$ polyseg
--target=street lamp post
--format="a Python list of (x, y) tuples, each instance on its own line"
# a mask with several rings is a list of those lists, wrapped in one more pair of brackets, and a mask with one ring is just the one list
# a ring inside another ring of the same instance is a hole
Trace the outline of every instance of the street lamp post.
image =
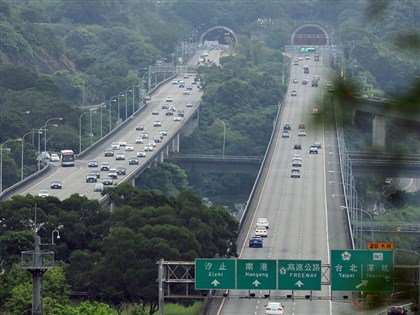
[(6, 143), (16, 141), (22, 141), (21, 137), (16, 139), (11, 139), (7, 140), (2, 144), (0, 146), (0, 181), (0, 195), (2, 194), (3, 190), (3, 169), (2, 171), (3, 162), (2, 158), (3, 154), (3, 147)]
[(110, 128), (109, 132), (113, 131), (112, 130), (112, 103), (116, 101), (114, 98), (118, 97), (116, 96), (114, 96), (110, 98), (109, 103), (110, 108), (109, 109), (109, 128)]
[(285, 72), (284, 74), (285, 67), (289, 64), (285, 63), (282, 68), (282, 85), (286, 84), (285, 83)]
[[(144, 92), (142, 95), (143, 96), (149, 91), (150, 87), (150, 68), (149, 71), (144, 73), (142, 79), (142, 88)], [(148, 87), (146, 90), (145, 85), (145, 76), (147, 75), (149, 76), (148, 81)]]
[(125, 96), (124, 94), (120, 94), (124, 92), (120, 92), (117, 97), (117, 123), (118, 121), (121, 117), (120, 116), (120, 96), (122, 97), (126, 97)]
[(35, 131), (33, 130), (23, 135), (21, 143), (22, 143), (21, 154), (21, 182), (24, 178), (24, 167), (23, 169), (24, 163), (24, 139), (26, 135), (31, 134), (36, 134), (40, 135), (42, 132), (39, 130)]
[(50, 120), (51, 121), (54, 120), (58, 120), (62, 121), (63, 118), (59, 117), (60, 118), (51, 118), (46, 121), (44, 125), (45, 134), (44, 137), (44, 152), (47, 152), (47, 131), (46, 126)]
[(41, 141), (40, 136), (44, 131), (46, 132), (48, 126), (55, 127), (59, 126), (56, 124), (44, 124), (46, 125), (42, 126), (38, 129), (37, 130), (41, 132), (39, 133), (38, 134), (38, 139), (37, 154), (38, 168), (38, 172), (40, 171), (40, 167), (41, 153), (41, 147), (40, 143)]
[(226, 132), (226, 126), (224, 121), (222, 121), (223, 127), (223, 140), (222, 153), (222, 157), (224, 161), (225, 155), (225, 148)]
[[(359, 211), (368, 215), (370, 219), (371, 231), (371, 242), (375, 241), (374, 240), (373, 222), (373, 218), (371, 214), (367, 211), (363, 209), (359, 208), (354, 208), (353, 206), (353, 210)], [(360, 223), (360, 233), (358, 241), (359, 246), (358, 247), (359, 249), (361, 244), (362, 226), (363, 220), (363, 216), (360, 216), (361, 219), (359, 223)], [(347, 207), (345, 206), (340, 206), (341, 209), (347, 209)]]
[[(132, 87), (128, 87), (125, 92), (125, 108), (126, 106), (125, 111), (125, 120), (127, 120), (128, 116), (128, 92), (133, 92), (133, 91)], [(133, 94), (134, 96), (134, 93)]]
[[(81, 121), (82, 117), (86, 114), (90, 113), (90, 114), (94, 111), (96, 110), (94, 109), (89, 109), (91, 110), (82, 113), (79, 117), (79, 154), (81, 153), (82, 149), (82, 138)], [(92, 129), (92, 126), (91, 127)]]

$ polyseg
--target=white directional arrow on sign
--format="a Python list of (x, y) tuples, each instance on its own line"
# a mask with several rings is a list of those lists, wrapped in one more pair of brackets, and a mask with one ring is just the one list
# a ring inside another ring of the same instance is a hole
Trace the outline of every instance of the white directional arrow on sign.
[(294, 284), (297, 285), (299, 288), (305, 284), (299, 280), (299, 281)]
[(217, 286), (221, 283), (216, 279), (212, 281), (211, 284), (216, 287)]
[(361, 288), (359, 287), (366, 286), (368, 284), (368, 280), (362, 280), (362, 282), (360, 284), (356, 285), (356, 288)]
[(261, 283), (257, 280), (256, 280), (253, 282), (251, 283), (256, 287), (258, 287)]

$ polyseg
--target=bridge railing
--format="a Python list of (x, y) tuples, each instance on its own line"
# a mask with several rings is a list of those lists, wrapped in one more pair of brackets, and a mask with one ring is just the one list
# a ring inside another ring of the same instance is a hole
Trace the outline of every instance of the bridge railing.
[(369, 232), (373, 230), (373, 232), (400, 233), (420, 233), (420, 222), (416, 223), (398, 222), (392, 222), (364, 221), (362, 222), (355, 222), (353, 223), (356, 227), (362, 231), (366, 231)]

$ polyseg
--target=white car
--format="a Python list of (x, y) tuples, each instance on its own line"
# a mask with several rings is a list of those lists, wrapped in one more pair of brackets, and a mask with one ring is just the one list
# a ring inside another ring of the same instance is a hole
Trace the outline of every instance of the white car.
[(145, 133), (142, 133), (141, 137), (142, 135), (142, 139), (148, 139), (148, 133), (144, 132)]
[(161, 121), (160, 120), (156, 120), (156, 122), (155, 120), (153, 126), (156, 127), (161, 127)]
[(53, 162), (59, 162), (60, 160), (60, 156), (59, 158), (58, 154), (52, 153), (50, 156), (50, 161)]
[(41, 197), (48, 197), (49, 195), (49, 191), (47, 190), (40, 190), (38, 196)]
[(149, 152), (149, 151), (153, 151), (154, 150), (153, 146), (145, 146), (144, 149), (144, 151)]
[(183, 93), (183, 95), (190, 95), (190, 91), (188, 90), (184, 90)]
[(124, 146), (124, 147), (128, 144), (124, 141), (119, 141), (119, 143), (120, 147)]
[(298, 136), (306, 136), (306, 132), (305, 129), (299, 129), (298, 134)]
[(122, 153), (118, 153), (116, 156), (116, 160), (125, 160), (125, 155)]
[(146, 152), (144, 151), (138, 151), (136, 155), (138, 157), (146, 157)]
[(178, 80), (177, 79), (173, 79), (172, 82), (173, 85), (177, 85), (178, 84)]
[(157, 110), (153, 110), (152, 113), (152, 115), (159, 115), (159, 111)]
[(137, 137), (135, 141), (136, 144), (143, 144), (143, 138), (141, 137)]
[(291, 178), (300, 178), (300, 170), (298, 169), (292, 169), (291, 172)]
[(113, 142), (111, 146), (111, 149), (114, 150), (118, 150), (120, 149), (120, 145), (119, 142)]
[(134, 145), (132, 144), (127, 144), (125, 148), (125, 151), (134, 151)]
[(173, 98), (171, 96), (167, 96), (166, 98), (166, 102), (173, 102)]
[(181, 121), (182, 119), (182, 118), (178, 116), (174, 116), (173, 120), (176, 121)]
[(291, 91), (291, 96), (297, 96), (297, 92), (294, 90)]
[(279, 302), (269, 302), (265, 307), (265, 315), (281, 315), (283, 314), (284, 306)]
[(269, 226), (269, 222), (267, 218), (264, 218), (262, 217), (257, 219), (257, 224), (255, 225), (260, 226), (262, 226), (267, 228), (268, 230)]
[(262, 226), (257, 226), (255, 230), (255, 234), (256, 236), (267, 237), (268, 235), (268, 231), (266, 227)]
[(154, 140), (149, 140), (148, 142), (149, 146), (157, 147), (156, 146), (156, 141)]
[(193, 105), (192, 101), (188, 101), (190, 102), (187, 102), (186, 107), (193, 107)]

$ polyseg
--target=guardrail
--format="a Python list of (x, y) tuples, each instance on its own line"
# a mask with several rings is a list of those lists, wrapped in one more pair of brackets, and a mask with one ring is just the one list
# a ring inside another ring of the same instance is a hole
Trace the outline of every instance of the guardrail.
[(264, 156), (234, 156), (228, 155), (230, 156), (224, 155), (226, 156), (220, 155), (211, 155), (189, 154), (170, 154), (169, 156), (171, 160), (194, 161), (210, 161), (212, 160), (217, 161), (236, 162), (234, 161), (247, 162), (251, 162), (260, 163), (264, 160)]
[(395, 222), (383, 222), (371, 221), (373, 222), (366, 221), (361, 222), (354, 222), (353, 225), (354, 225), (363, 231), (371, 232), (373, 228), (373, 232), (394, 233), (420, 233), (420, 223)]

